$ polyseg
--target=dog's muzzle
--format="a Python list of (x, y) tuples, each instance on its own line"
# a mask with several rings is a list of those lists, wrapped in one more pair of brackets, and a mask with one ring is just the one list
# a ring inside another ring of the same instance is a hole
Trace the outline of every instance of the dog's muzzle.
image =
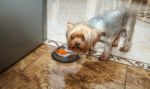
[(80, 47), (80, 43), (78, 42), (75, 43), (75, 48), (79, 49)]

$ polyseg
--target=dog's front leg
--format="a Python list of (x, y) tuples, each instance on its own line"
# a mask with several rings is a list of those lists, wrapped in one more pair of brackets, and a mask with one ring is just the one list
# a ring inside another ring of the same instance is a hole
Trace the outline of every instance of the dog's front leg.
[(87, 53), (86, 58), (90, 58), (88, 57), (91, 56), (95, 51), (94, 52), (94, 47), (91, 47)]
[(105, 43), (104, 50), (102, 54), (103, 55), (101, 55), (99, 60), (104, 60), (102, 61), (108, 60), (109, 60), (109, 59), (111, 52), (113, 40), (112, 38), (109, 38), (107, 42)]
[(87, 57), (88, 59), (91, 54), (91, 48), (90, 48), (87, 53), (86, 55), (86, 59)]

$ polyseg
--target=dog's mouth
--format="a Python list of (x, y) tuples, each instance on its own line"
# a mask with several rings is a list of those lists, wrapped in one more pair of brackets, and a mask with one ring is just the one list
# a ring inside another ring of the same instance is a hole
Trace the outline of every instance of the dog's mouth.
[(69, 46), (71, 47), (68, 47), (69, 49), (76, 53), (85, 53), (86, 51), (86, 50), (80, 47), (73, 46)]

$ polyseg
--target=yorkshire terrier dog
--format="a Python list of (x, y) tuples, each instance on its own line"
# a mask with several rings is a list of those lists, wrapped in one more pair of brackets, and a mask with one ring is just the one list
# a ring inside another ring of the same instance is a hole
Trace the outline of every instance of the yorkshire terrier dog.
[[(87, 22), (78, 23), (74, 24), (72, 23), (68, 23), (68, 27), (66, 35), (67, 38), (68, 48), (76, 52), (77, 53), (83, 53), (88, 52), (94, 47), (96, 43), (103, 40), (104, 41), (105, 39), (105, 44), (103, 53), (102, 54), (99, 59), (102, 60), (108, 60), (111, 53), (112, 46), (113, 47), (117, 47), (118, 45), (119, 39), (121, 35), (124, 39), (123, 46), (118, 50), (125, 52), (129, 51), (130, 45), (131, 47), (131, 42), (132, 36), (134, 32), (134, 28), (136, 21), (136, 16), (135, 12), (128, 9), (117, 9), (111, 11), (95, 17), (91, 19)], [(122, 33), (124, 33), (124, 36), (122, 36)]]

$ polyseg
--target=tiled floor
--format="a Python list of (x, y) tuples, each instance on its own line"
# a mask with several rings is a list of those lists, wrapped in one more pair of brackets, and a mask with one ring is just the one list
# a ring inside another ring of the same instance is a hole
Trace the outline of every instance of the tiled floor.
[(97, 58), (93, 57), (85, 58), (87, 57), (82, 56), (81, 59), (75, 62), (67, 64), (61, 63), (59, 63), (55, 61), (51, 58), (51, 53), (54, 49), (55, 47), (47, 45), (42, 45), (17, 63), (4, 72), (0, 74), (0, 89), (150, 89), (150, 71), (141, 69), (139, 68), (133, 67), (115, 62), (111, 61), (98, 61)]
[[(67, 28), (66, 27), (67, 22), (74, 22), (72, 23), (78, 22), (82, 22), (86, 21), (91, 18), (102, 13), (106, 11), (124, 6), (131, 8), (137, 11), (137, 24), (136, 22), (134, 37), (133, 35), (132, 47), (130, 51), (126, 53), (121, 52), (117, 50), (119, 48), (116, 48), (112, 50), (112, 54), (122, 57), (123, 57), (136, 60), (137, 61), (145, 62), (150, 64), (150, 34), (150, 29), (149, 31), (150, 26), (149, 22), (150, 24), (150, 1), (148, 0), (146, 1), (149, 1), (145, 4), (143, 6), (140, 2), (145, 1), (147, 0), (48, 0), (48, 39), (49, 39), (65, 43), (66, 41), (65, 33)], [(130, 1), (134, 1), (135, 3), (131, 3)], [(140, 21), (143, 20), (147, 22)], [(139, 2), (135, 2), (137, 1), (139, 1)]]

